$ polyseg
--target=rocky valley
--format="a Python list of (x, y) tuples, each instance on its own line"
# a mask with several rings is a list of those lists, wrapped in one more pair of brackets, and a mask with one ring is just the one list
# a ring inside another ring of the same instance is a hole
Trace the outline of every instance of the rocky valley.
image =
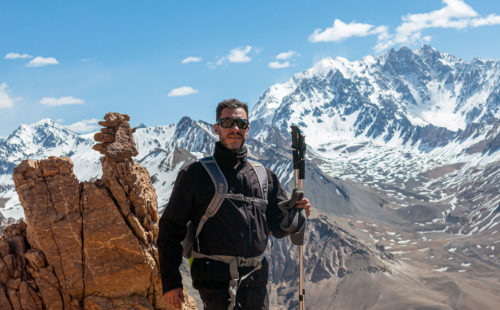
[[(500, 304), (500, 239), (499, 235), (500, 204), (500, 61), (479, 59), (466, 61), (425, 46), (417, 50), (403, 48), (378, 56), (368, 56), (356, 62), (341, 58), (326, 58), (307, 71), (298, 73), (285, 82), (271, 86), (261, 97), (251, 112), (250, 137), (247, 141), (251, 157), (275, 171), (288, 191), (294, 188), (289, 129), (291, 124), (298, 124), (306, 135), (307, 153), (305, 192), (315, 208), (307, 227), (305, 253), (306, 306), (315, 309), (494, 309)], [(71, 159), (75, 176), (72, 181), (106, 182), (111, 172), (104, 163), (101, 170), (100, 154), (92, 150), (94, 135), (79, 135), (50, 120), (43, 120), (34, 124), (21, 126), (8, 137), (0, 140), (0, 208), (2, 228), (20, 218), (29, 218), (21, 206), (23, 192), (16, 191), (12, 175), (24, 159), (39, 160), (54, 156), (66, 156)], [(148, 200), (157, 202), (160, 213), (168, 201), (176, 175), (182, 167), (212, 152), (216, 137), (210, 124), (184, 117), (176, 124), (161, 126), (138, 126), (134, 134), (138, 153), (134, 161), (146, 169), (157, 196)], [(298, 249), (287, 240), (273, 239), (267, 253), (272, 264), (269, 287), (272, 309), (298, 309)], [(132, 231), (138, 236), (138, 248), (143, 248), (152, 238)]]

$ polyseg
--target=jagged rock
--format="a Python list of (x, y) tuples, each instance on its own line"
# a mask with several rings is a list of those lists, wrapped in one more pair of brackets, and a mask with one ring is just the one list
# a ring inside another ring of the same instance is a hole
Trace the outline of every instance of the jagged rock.
[(10, 254), (10, 248), (8, 242), (2, 239), (0, 239), (0, 257), (3, 257), (9, 254)]
[(31, 249), (25, 253), (24, 256), (28, 261), (31, 267), (36, 271), (46, 266), (45, 257), (42, 251), (34, 249)]
[[(138, 153), (128, 120), (130, 116), (117, 113), (108, 113), (100, 124), (107, 127), (94, 136), (99, 143), (93, 148), (105, 155), (102, 159), (103, 174), (101, 180), (79, 183), (72, 171), (73, 164), (68, 157), (52, 157), (38, 161), (25, 160), (15, 168), (13, 177), (18, 195), (25, 212), (26, 222), (21, 221), (4, 229), (0, 242), (0, 304), (3, 309), (168, 309), (162, 298), (162, 294), (156, 241), (158, 234), (158, 214), (157, 197), (147, 170), (135, 163), (131, 158)], [(194, 300), (187, 295), (183, 309), (197, 309)]]
[(19, 297), (19, 293), (18, 291), (11, 288), (7, 288), (7, 295), (11, 304), (13, 310), (22, 310), (21, 303)]
[(40, 298), (34, 290), (28, 284), (28, 283), (23, 281), (20, 285), (19, 290), (19, 294), (21, 305), (23, 309), (34, 309), (32, 310), (38, 309), (42, 310), (43, 309), (42, 302)]
[(6, 294), (5, 288), (0, 284), (0, 305), (2, 305), (2, 309), (9, 310), (11, 310), (12, 309), (11, 304)]
[(130, 128), (130, 126), (128, 122), (130, 118), (128, 115), (112, 112), (105, 114), (105, 122), (99, 122), (100, 125), (107, 128), (105, 131), (95, 134), (94, 139), (99, 142), (103, 142), (101, 144), (97, 144), (94, 148), (96, 150), (110, 158), (114, 161), (130, 161), (132, 156), (136, 156), (138, 153), (133, 135), (134, 130)]

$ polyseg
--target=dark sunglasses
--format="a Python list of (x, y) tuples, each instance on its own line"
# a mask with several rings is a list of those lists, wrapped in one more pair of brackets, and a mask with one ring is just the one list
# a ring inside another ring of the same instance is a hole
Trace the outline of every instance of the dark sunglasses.
[(243, 119), (237, 118), (239, 119), (227, 118), (222, 118), (218, 120), (217, 119), (217, 124), (224, 128), (232, 128), (235, 122), (236, 122), (237, 125), (239, 129), (247, 129), (249, 125), (249, 123), (248, 119)]

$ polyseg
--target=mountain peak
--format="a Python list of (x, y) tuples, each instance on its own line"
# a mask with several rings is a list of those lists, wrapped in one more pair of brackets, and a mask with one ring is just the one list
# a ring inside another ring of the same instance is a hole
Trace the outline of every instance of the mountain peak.
[[(416, 145), (423, 150), (445, 145), (449, 143), (472, 123), (480, 121), (482, 116), (496, 113), (497, 99), (500, 88), (497, 82), (498, 73), (487, 71), (500, 67), (500, 61), (487, 66), (470, 66), (474, 61), (468, 63), (448, 54), (442, 53), (428, 44), (417, 50), (402, 46), (399, 50), (392, 49), (383, 56), (365, 56), (362, 60), (350, 61), (342, 57), (327, 57), (318, 62), (311, 68), (295, 75), (287, 82), (271, 86), (259, 100), (251, 114), (253, 137), (264, 137), (270, 126), (275, 126), (276, 130), (285, 132), (292, 121), (301, 124), (309, 136), (314, 136), (319, 144), (329, 142), (332, 136), (348, 140), (355, 137), (362, 139), (380, 139), (386, 143), (392, 139), (401, 140), (397, 143)], [(434, 130), (447, 133), (439, 137), (434, 137)]]

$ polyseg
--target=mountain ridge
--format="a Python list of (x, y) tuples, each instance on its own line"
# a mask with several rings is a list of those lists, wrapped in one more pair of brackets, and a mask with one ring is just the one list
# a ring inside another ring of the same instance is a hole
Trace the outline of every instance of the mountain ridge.
[[(312, 221), (311, 236), (318, 236), (320, 227), (339, 227), (371, 250), (360, 257), (367, 263), (373, 253), (385, 252), (393, 256), (392, 263), (383, 262), (375, 266), (386, 266), (388, 271), (369, 276), (375, 285), (385, 283), (389, 288), (421, 286), (420, 298), (428, 293), (422, 279), (410, 273), (416, 269), (428, 278), (436, 271), (451, 283), (467, 282), (469, 289), (486, 279), (484, 273), (499, 274), (498, 223), (500, 219), (500, 102), (500, 61), (476, 59), (468, 62), (426, 46), (416, 51), (405, 48), (379, 56), (368, 56), (356, 62), (345, 59), (327, 59), (308, 70), (296, 74), (285, 83), (273, 85), (263, 94), (250, 114), (250, 137), (247, 141), (249, 155), (274, 171), (289, 192), (294, 186), (291, 159), (289, 125), (298, 123), (305, 134), (308, 147), (305, 192), (325, 221)], [(217, 138), (211, 124), (184, 117), (176, 124), (138, 128), (134, 134), (139, 152), (136, 160), (148, 170), (157, 193), (160, 210), (166, 205), (178, 171), (191, 162), (213, 152), (213, 146)], [(23, 126), (23, 133), (40, 133), (38, 137), (11, 135), (0, 142), (0, 199), (4, 206), (0, 211), (6, 216), (22, 217), (8, 171), (26, 157), (37, 158), (68, 155), (75, 164), (75, 173), (80, 180), (99, 178), (99, 154), (91, 150), (92, 134), (77, 136), (48, 121)], [(326, 239), (313, 237), (310, 246), (318, 251), (309, 253), (311, 262), (321, 262), (314, 276), (314, 269), (308, 269), (307, 282), (318, 290), (314, 303), (322, 306), (321, 298), (333, 286), (337, 288), (338, 306), (351, 305), (352, 300), (339, 294), (370, 273), (362, 268), (342, 279), (334, 270), (339, 267), (317, 255), (333, 256), (333, 248), (325, 245)], [(289, 308), (294, 305), (293, 268), (274, 277), (274, 305), (283, 304)], [(285, 256), (289, 248), (285, 241), (279, 240), (274, 256), (279, 257), (276, 267), (289, 261)], [(449, 119), (440, 120), (431, 118), (436, 98), (445, 98), (436, 113), (449, 113)], [(445, 293), (428, 303), (421, 298), (419, 305), (445, 305), (439, 300), (449, 298)], [(492, 305), (497, 294), (486, 291), (482, 297)], [(413, 298), (401, 290), (398, 294), (409, 306)], [(356, 267), (357, 255), (345, 257)], [(475, 299), (460, 289), (467, 302)], [(428, 72), (429, 63), (436, 67)], [(279, 286), (283, 280), (287, 287)], [(22, 144), (16, 146), (15, 139)]]

